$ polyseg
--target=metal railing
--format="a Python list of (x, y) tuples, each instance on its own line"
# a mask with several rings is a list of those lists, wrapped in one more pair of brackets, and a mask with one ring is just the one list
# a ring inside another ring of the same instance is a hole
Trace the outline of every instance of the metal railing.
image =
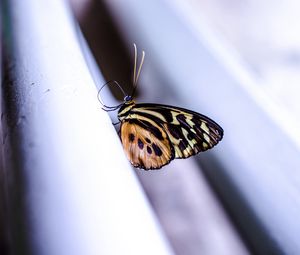
[[(92, 78), (82, 51), (86, 47), (78, 35), (76, 26), (67, 4), (61, 0), (41, 1), (30, 0), (26, 1), (12, 0), (3, 2), (2, 14), (6, 17), (6, 29), (9, 33), (5, 35), (6, 78), (2, 85), (3, 105), (2, 110), (4, 160), (3, 175), (7, 197), (6, 202), (11, 254), (61, 255), (66, 254), (80, 255), (103, 254), (173, 254), (144, 195), (136, 177), (123, 153), (120, 142), (111, 121), (101, 108), (97, 98), (97, 89)], [(103, 84), (103, 78), (98, 77)]]
[[(6, 71), (2, 91), (3, 98), (2, 111), (4, 163), (1, 177), (5, 184), (10, 246), (14, 254), (173, 254), (146, 199), (134, 173), (126, 160), (116, 133), (106, 113), (101, 110), (94, 81), (101, 85), (105, 82), (93, 61), (68, 8), (63, 1), (7, 0), (2, 11), (6, 16)], [(199, 156), (195, 162), (191, 159), (174, 161), (161, 172), (137, 172), (168, 237), (177, 254), (197, 254), (201, 251), (214, 254), (247, 254), (246, 250), (230, 223), (211, 194), (199, 171), (201, 169), (216, 191), (249, 248), (256, 254), (296, 254), (300, 249), (298, 239), (300, 228), (297, 218), (299, 214), (299, 149), (289, 133), (273, 117), (241, 65), (202, 27), (195, 28), (183, 14), (184, 10), (169, 1), (104, 1), (123, 35), (123, 48), (130, 50), (134, 41), (146, 51), (146, 62), (141, 78), (139, 101), (165, 103), (186, 107), (208, 115), (221, 124), (225, 131), (224, 140), (212, 151)], [(118, 73), (114, 66), (113, 71), (106, 76)]]

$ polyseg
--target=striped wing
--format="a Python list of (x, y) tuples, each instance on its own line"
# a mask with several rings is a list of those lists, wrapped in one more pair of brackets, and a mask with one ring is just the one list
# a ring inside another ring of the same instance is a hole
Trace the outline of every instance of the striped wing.
[[(155, 104), (137, 104), (131, 108), (126, 117), (122, 122), (121, 129), (121, 137), (123, 145), (128, 157), (134, 165), (145, 169), (159, 168), (168, 163), (174, 158), (187, 158), (198, 153), (209, 149), (216, 145), (223, 137), (223, 129), (215, 122), (209, 118), (201, 114), (185, 109), (171, 106)], [(129, 135), (128, 130), (144, 141), (146, 137), (160, 148), (163, 153), (165, 158), (154, 164), (152, 161), (156, 161), (156, 158), (148, 157), (145, 149), (141, 150), (137, 144), (129, 146), (129, 143), (124, 142)], [(164, 146), (158, 141), (163, 141)], [(149, 167), (148, 159), (151, 163)], [(161, 133), (164, 139), (162, 140)]]

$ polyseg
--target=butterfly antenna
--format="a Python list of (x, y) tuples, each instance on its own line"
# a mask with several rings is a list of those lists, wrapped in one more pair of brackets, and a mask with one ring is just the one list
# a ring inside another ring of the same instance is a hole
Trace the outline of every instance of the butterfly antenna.
[(137, 84), (138, 79), (140, 75), (141, 69), (143, 65), (145, 56), (145, 52), (143, 50), (142, 52), (142, 57), (140, 65), (138, 71), (136, 78), (135, 84)]
[(98, 92), (97, 96), (98, 100), (103, 107), (102, 109), (106, 111), (112, 111), (116, 110), (124, 104), (122, 102), (121, 104), (114, 106), (109, 106), (105, 105), (101, 98), (100, 94), (102, 90), (105, 86), (109, 86), (108, 85), (113, 83), (117, 85), (123, 94), (125, 98), (127, 95), (121, 86), (117, 81), (113, 80), (112, 80), (107, 82), (103, 85), (102, 85)]
[(135, 43), (133, 44), (134, 46), (134, 70), (133, 79), (133, 83), (134, 89), (133, 87), (132, 98), (134, 95), (136, 90), (138, 79), (140, 75), (141, 70), (144, 62), (145, 55), (145, 51), (143, 49), (142, 54), (142, 58), (137, 72), (137, 47)]
[(135, 88), (136, 82), (136, 73), (137, 59), (137, 47), (135, 43), (133, 44), (134, 46), (134, 65), (133, 80), (133, 85)]

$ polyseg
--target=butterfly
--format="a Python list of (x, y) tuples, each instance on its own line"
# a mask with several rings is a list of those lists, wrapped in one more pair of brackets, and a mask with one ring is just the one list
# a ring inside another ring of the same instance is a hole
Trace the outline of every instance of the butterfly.
[[(170, 163), (173, 159), (182, 158), (186, 158), (212, 148), (223, 138), (223, 129), (216, 122), (202, 114), (182, 108), (173, 106), (158, 104), (144, 103), (136, 104), (133, 100), (134, 91), (131, 96), (126, 95), (121, 86), (116, 81), (112, 81), (120, 88), (124, 95), (124, 102), (116, 106), (107, 106), (102, 103), (105, 111), (113, 111), (118, 109), (118, 117), (120, 125), (120, 137), (125, 152), (129, 160), (134, 167), (141, 168), (145, 170), (158, 169)], [(145, 55), (143, 50), (142, 59), (137, 72), (136, 73), (137, 51), (136, 45), (134, 43), (135, 55), (133, 82), (135, 89)], [(101, 90), (108, 82), (102, 86)]]

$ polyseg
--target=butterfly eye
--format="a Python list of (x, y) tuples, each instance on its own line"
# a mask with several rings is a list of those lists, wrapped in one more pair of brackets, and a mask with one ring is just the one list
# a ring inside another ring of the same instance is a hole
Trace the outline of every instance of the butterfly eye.
[(128, 95), (127, 95), (124, 97), (124, 101), (127, 102), (128, 102), (132, 101), (132, 97)]

